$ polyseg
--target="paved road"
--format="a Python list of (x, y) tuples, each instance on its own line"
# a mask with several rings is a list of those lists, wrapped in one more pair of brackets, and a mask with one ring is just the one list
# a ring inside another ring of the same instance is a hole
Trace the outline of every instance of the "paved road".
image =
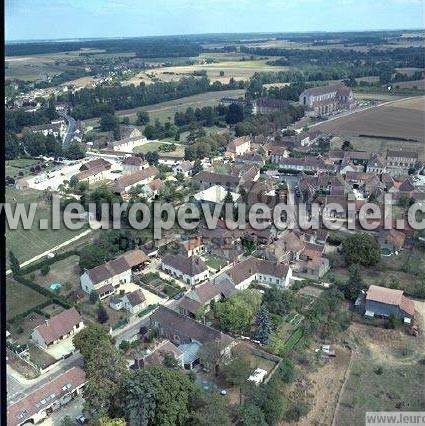
[(58, 112), (58, 116), (59, 115), (65, 119), (68, 123), (67, 133), (66, 134), (63, 143), (63, 148), (67, 148), (71, 141), (77, 126), (76, 120), (74, 118), (67, 114), (63, 112)]
[(79, 353), (75, 353), (70, 357), (59, 362), (46, 373), (35, 379), (30, 380), (26, 379), (9, 367), (7, 366), (7, 399), (8, 405), (12, 403), (26, 395), (55, 378), (59, 374), (64, 372), (75, 366), (83, 366), (83, 358)]
[[(90, 228), (86, 230), (66, 241), (34, 257), (28, 260), (21, 263), (20, 266), (23, 267), (28, 265), (36, 261), (46, 257), (49, 253), (53, 253), (66, 246), (82, 238), (89, 234), (94, 230)], [(12, 273), (10, 269), (6, 271), (6, 275), (8, 275)]]

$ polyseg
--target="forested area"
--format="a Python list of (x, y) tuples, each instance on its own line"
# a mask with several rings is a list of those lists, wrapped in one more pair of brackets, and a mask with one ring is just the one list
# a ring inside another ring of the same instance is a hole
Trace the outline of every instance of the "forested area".
[(74, 119), (86, 119), (96, 117), (118, 110), (130, 109), (194, 95), (210, 91), (216, 91), (243, 88), (245, 84), (244, 82), (232, 82), (228, 84), (222, 84), (218, 82), (211, 84), (207, 77), (196, 78), (194, 77), (189, 77), (173, 82), (156, 82), (155, 84), (147, 85), (142, 82), (138, 87), (133, 85), (123, 86), (100, 86), (93, 89), (83, 89), (75, 93), (70, 93), (59, 97), (60, 100), (65, 100), (70, 102), (73, 108), (72, 112)]
[(51, 43), (39, 42), (5, 44), (5, 56), (13, 56), (28, 55), (75, 51), (82, 49), (102, 49), (109, 53), (118, 52), (136, 52), (136, 56), (143, 58), (173, 57), (196, 56), (203, 51), (200, 43), (182, 36), (176, 37), (124, 38), (126, 39), (107, 39), (49, 42)]

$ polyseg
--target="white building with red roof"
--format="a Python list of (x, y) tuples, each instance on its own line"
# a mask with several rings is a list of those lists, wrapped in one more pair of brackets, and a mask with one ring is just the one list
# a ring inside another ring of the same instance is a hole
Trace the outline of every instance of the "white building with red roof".
[(78, 367), (72, 367), (72, 368), (43, 385), (38, 387), (28, 394), (8, 407), (7, 412), (7, 426), (19, 426), (25, 424), (34, 424), (39, 423), (45, 419), (51, 414), (56, 411), (79, 395), (80, 395), (84, 386), (86, 378), (84, 371)]
[(415, 313), (415, 305), (413, 301), (405, 296), (404, 296), (403, 291), (399, 290), (382, 287), (374, 285), (371, 285), (366, 293), (365, 302), (365, 315), (369, 317), (382, 317), (387, 318), (393, 315), (409, 324)]
[(79, 313), (74, 307), (70, 309), (66, 310), (55, 316), (45, 320), (45, 322), (34, 329), (31, 335), (31, 339), (40, 346), (45, 349), (55, 344), (68, 337), (72, 336), (81, 330), (84, 326), (83, 320)]

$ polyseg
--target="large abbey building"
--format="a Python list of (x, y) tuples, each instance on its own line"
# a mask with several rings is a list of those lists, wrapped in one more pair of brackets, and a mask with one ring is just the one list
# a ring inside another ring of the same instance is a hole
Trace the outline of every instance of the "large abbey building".
[(337, 84), (310, 88), (303, 91), (299, 98), (299, 103), (305, 107), (307, 113), (313, 113), (319, 115), (325, 115), (337, 111), (348, 109), (352, 106), (353, 100), (353, 96), (351, 88), (348, 87), (341, 83)]

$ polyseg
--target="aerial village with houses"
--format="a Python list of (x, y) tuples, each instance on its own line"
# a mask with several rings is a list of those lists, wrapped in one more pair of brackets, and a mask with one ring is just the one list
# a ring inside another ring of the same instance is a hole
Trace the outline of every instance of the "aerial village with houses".
[[(13, 136), (23, 151), (7, 163), (6, 194), (10, 202), (37, 200), (42, 207), (41, 218), (48, 214), (51, 194), (60, 194), (62, 210), (69, 202), (88, 203), (171, 203), (176, 211), (188, 202), (213, 209), (230, 203), (235, 212), (240, 205), (304, 204), (311, 217), (313, 204), (319, 206), (319, 215), (339, 225), (338, 229), (303, 229), (298, 223), (291, 229), (279, 229), (270, 222), (260, 231), (247, 222), (244, 229), (230, 229), (221, 214), (215, 229), (210, 229), (202, 216), (198, 227), (185, 231), (176, 224), (156, 240), (150, 227), (140, 231), (127, 227), (105, 230), (90, 227), (102, 212), (80, 215), (81, 230), (45, 231), (8, 231), (7, 314), (7, 373), (8, 425), (96, 423), (99, 418), (121, 418), (125, 424), (211, 424), (198, 419), (217, 416), (217, 424), (343, 424), (342, 418), (357, 416), (370, 406), (359, 396), (362, 392), (389, 409), (424, 410), (425, 402), (419, 391), (424, 379), (425, 275), (425, 233), (410, 226), (407, 213), (412, 204), (425, 211), (425, 184), (424, 141), (394, 136), (395, 144), (356, 144), (356, 137), (342, 136), (335, 123), (380, 110), (387, 111), (381, 101), (359, 100), (345, 81), (304, 88), (291, 103), (265, 95), (252, 99), (224, 95), (209, 113), (229, 115), (240, 110), (256, 122), (257, 129), (242, 132), (237, 120), (215, 128), (214, 133), (197, 135), (197, 128), (181, 127), (191, 142), (181, 143), (176, 134), (166, 139), (150, 133), (163, 131), (161, 123), (149, 124), (148, 114), (138, 114), (135, 122), (104, 113), (99, 124), (89, 119), (73, 119), (82, 111), (63, 94), (64, 87), (50, 88), (44, 98), (39, 92), (7, 99), (10, 111), (33, 115), (47, 107), (53, 119), (43, 124), (25, 125)], [(374, 218), (375, 227), (369, 231), (358, 226), (363, 206), (370, 201), (391, 211), (391, 230), (384, 226), (385, 214)], [(149, 385), (159, 396), (152, 409), (156, 416), (171, 416), (166, 420), (141, 419), (142, 406), (149, 407)], [(35, 143), (54, 144), (59, 140), (63, 145), (60, 156), (36, 151)], [(281, 115), (292, 118), (268, 128), (263, 121)], [(412, 96), (403, 110), (416, 110), (420, 98)], [(390, 369), (398, 373), (392, 382), (383, 382)], [(198, 401), (192, 401), (192, 393), (203, 392)], [(206, 112), (197, 108), (196, 117)], [(334, 202), (343, 207), (335, 211)]]

